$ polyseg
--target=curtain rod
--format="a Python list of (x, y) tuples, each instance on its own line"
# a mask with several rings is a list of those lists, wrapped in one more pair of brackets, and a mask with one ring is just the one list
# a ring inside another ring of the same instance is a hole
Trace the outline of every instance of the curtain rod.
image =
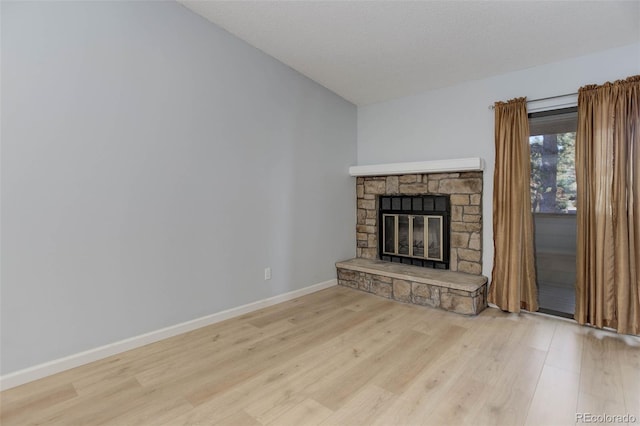
[[(540, 98), (528, 100), (526, 101), (527, 105), (529, 103), (547, 100), (572, 96), (579, 94), (576, 92), (573, 93), (570, 93), (559, 95)], [(493, 110), (495, 109), (495, 105), (490, 105), (488, 109)]]

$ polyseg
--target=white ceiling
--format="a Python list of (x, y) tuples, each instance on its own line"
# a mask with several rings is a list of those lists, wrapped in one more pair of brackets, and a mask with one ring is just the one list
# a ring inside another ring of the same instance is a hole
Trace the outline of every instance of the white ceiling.
[(398, 1), (207, 1), (179, 0), (182, 4), (252, 45), (281, 61), (357, 105), (365, 105), (470, 80), (478, 79), (633, 43), (640, 40), (640, 1)]

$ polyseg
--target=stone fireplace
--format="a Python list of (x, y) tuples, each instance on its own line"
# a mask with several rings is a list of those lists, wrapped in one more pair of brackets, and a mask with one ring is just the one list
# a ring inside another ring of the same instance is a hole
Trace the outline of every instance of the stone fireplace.
[(412, 196), (420, 195), (425, 196), (448, 196), (450, 201), (449, 270), (477, 274), (482, 274), (482, 193), (483, 179), (482, 172), (471, 172), (420, 174), (409, 174), (389, 176), (358, 177), (356, 183), (357, 198), (356, 253), (357, 258), (380, 259), (379, 248), (379, 205), (381, 196), (399, 195)]
[(356, 166), (356, 185), (357, 207), (356, 238), (356, 258), (336, 263), (339, 284), (404, 302), (435, 307), (467, 315), (475, 315), (486, 307), (487, 278), (482, 275), (482, 192), (483, 184), (482, 161), (478, 158), (418, 163), (407, 163), (373, 166)]

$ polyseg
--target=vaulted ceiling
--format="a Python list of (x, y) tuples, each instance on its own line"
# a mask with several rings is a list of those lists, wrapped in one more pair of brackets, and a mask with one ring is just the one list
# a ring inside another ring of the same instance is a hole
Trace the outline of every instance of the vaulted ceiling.
[[(205, 1), (179, 0), (182, 4), (250, 44), (272, 56), (357, 105), (365, 105), (470, 80), (478, 79), (634, 43), (640, 41), (640, 1), (326, 1)], [(640, 73), (640, 51), (638, 51), (638, 68)]]

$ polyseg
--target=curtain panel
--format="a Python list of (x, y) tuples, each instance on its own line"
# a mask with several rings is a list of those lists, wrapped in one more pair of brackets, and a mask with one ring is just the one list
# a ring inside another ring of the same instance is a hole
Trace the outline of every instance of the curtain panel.
[(579, 90), (578, 105), (578, 128), (576, 142), (577, 223), (577, 258), (576, 305), (575, 319), (581, 324), (590, 324), (597, 327), (611, 327), (621, 333), (640, 334), (640, 212), (640, 75), (612, 83), (585, 86)]
[(521, 308), (530, 311), (538, 311), (538, 305), (534, 252), (533, 218), (531, 213), (529, 125), (526, 107), (526, 98), (517, 98), (506, 102), (496, 102), (495, 107), (495, 161), (493, 207), (494, 254), (491, 287), (490, 285), (488, 300), (504, 311), (519, 312)]

